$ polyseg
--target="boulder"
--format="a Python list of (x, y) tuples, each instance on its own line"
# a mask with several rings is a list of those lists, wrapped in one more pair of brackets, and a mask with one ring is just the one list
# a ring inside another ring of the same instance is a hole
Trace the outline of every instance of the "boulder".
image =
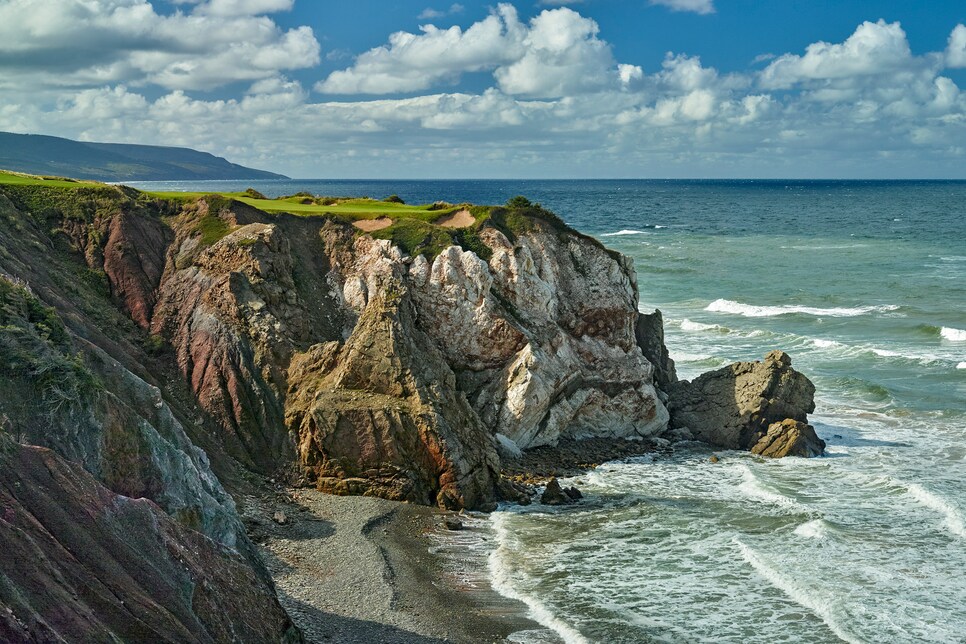
[(550, 479), (541, 497), (541, 503), (545, 505), (566, 505), (575, 502), (561, 487), (556, 477)]
[(765, 436), (772, 424), (788, 420), (806, 423), (808, 413), (814, 411), (814, 386), (808, 378), (791, 368), (791, 358), (782, 351), (772, 351), (765, 356), (764, 361), (735, 363), (726, 367), (703, 374), (691, 382), (679, 381), (669, 387), (669, 410), (671, 414), (671, 426), (675, 428), (689, 428), (696, 439), (727, 449), (751, 449)]
[(573, 486), (567, 488), (563, 488), (564, 493), (572, 500), (577, 501), (583, 498), (583, 495), (577, 487)]
[(461, 520), (455, 517), (446, 517), (444, 520), (444, 524), (447, 529), (451, 531), (462, 531), (464, 526)]
[(821, 456), (824, 452), (825, 442), (820, 439), (811, 425), (791, 419), (787, 419), (781, 422), (774, 423), (769, 426), (766, 434), (762, 437), (751, 447), (751, 451), (756, 454), (776, 458), (791, 456), (810, 457)]

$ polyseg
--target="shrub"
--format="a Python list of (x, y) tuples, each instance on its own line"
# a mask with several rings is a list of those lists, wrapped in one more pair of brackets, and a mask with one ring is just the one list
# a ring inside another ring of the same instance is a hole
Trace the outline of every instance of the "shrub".
[(533, 204), (525, 197), (521, 195), (517, 195), (509, 199), (506, 203), (506, 208), (516, 209), (520, 209), (533, 207)]
[(396, 194), (392, 194), (384, 199), (383, 201), (389, 203), (405, 204), (405, 201)]
[(266, 196), (253, 188), (249, 187), (244, 192), (245, 195), (251, 198), (256, 199), (263, 200), (267, 200)]

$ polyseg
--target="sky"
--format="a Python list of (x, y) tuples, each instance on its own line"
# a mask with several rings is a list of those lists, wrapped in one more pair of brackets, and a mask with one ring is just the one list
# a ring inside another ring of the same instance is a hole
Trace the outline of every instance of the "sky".
[(966, 2), (959, 0), (539, 0), (495, 2), (405, 0), (0, 0), (0, 130), (100, 141), (186, 146), (300, 178), (966, 178)]

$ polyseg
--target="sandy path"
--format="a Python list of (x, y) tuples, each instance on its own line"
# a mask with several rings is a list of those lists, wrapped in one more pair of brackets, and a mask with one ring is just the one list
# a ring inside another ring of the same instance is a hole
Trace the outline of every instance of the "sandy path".
[(464, 209), (457, 212), (446, 215), (434, 221), (435, 224), (441, 226), (449, 228), (463, 228), (471, 226), (475, 223), (475, 219), (469, 210)]
[(353, 226), (357, 227), (357, 228), (366, 232), (372, 232), (386, 228), (392, 225), (393, 221), (391, 218), (385, 217), (381, 217), (376, 219), (360, 220), (353, 222)]

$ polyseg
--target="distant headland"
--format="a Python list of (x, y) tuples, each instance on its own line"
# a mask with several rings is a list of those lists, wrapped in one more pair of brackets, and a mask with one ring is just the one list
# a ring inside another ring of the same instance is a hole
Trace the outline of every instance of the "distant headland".
[(251, 168), (232, 163), (223, 158), (189, 148), (109, 143), (82, 142), (53, 136), (0, 132), (0, 167), (20, 172), (43, 175), (70, 176), (79, 179), (112, 182), (125, 181), (218, 180), (261, 180), (288, 179), (284, 175)]

